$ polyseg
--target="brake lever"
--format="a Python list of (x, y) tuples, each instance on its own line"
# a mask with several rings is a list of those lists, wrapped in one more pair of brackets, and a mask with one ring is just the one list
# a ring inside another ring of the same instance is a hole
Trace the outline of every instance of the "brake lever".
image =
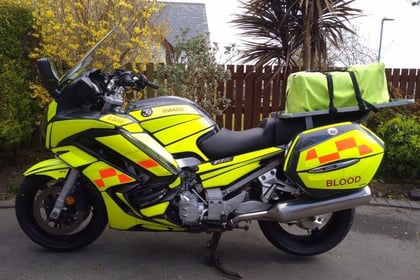
[(147, 80), (145, 82), (146, 86), (151, 88), (154, 89), (159, 89), (160, 87), (159, 85), (154, 83)]

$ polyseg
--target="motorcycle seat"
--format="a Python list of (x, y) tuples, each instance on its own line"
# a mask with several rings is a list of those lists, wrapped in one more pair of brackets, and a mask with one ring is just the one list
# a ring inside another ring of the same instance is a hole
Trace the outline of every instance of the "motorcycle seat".
[(271, 117), (262, 120), (258, 127), (253, 128), (242, 131), (233, 131), (223, 128), (209, 138), (205, 139), (198, 144), (202, 152), (210, 159), (220, 159), (257, 150), (269, 147), (286, 144), (298, 133), (304, 129), (305, 124), (300, 120), (282, 120), (278, 118)]

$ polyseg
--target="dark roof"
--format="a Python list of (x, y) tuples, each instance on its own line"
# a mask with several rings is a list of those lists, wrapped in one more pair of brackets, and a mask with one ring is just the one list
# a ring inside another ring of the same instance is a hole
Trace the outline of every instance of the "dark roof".
[(164, 2), (165, 6), (162, 11), (160, 17), (159, 15), (159, 20), (167, 22), (168, 34), (166, 39), (171, 45), (175, 45), (175, 37), (181, 34), (181, 29), (189, 28), (189, 31), (187, 35), (188, 38), (201, 34), (205, 34), (209, 32), (206, 13), (206, 8), (204, 3), (193, 3), (171, 2)]

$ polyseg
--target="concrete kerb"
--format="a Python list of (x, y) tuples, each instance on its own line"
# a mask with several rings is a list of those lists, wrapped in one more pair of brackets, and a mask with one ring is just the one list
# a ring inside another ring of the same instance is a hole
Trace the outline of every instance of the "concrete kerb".
[(14, 202), (15, 204), (14, 197), (13, 199), (5, 200), (0, 200), (0, 209), (13, 208), (14, 208)]
[(373, 196), (370, 202), (370, 205), (379, 206), (384, 206), (389, 207), (400, 208), (416, 210), (420, 210), (420, 203), (419, 201), (409, 200), (401, 200), (389, 199), (374, 197)]
[[(372, 197), (371, 202), (370, 200), (370, 205), (375, 206), (383, 206), (388, 207), (401, 208), (415, 210), (420, 210), (420, 201), (406, 200), (399, 200), (380, 198), (376, 197)], [(0, 209), (13, 208), (14, 208), (14, 199), (11, 199), (7, 200), (0, 200)]]

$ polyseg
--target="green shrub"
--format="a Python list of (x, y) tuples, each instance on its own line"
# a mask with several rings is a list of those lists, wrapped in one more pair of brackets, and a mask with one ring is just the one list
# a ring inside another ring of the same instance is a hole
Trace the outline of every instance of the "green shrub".
[(173, 49), (173, 53), (167, 54), (167, 65), (159, 65), (157, 71), (158, 80), (166, 82), (161, 85), (160, 94), (167, 95), (174, 95), (184, 97), (196, 102), (208, 112), (212, 114), (220, 115), (225, 107), (229, 105), (230, 100), (224, 98), (222, 94), (218, 89), (220, 83), (230, 79), (230, 72), (224, 69), (224, 67), (217, 64), (215, 56), (217, 49), (217, 45), (211, 47), (207, 35), (197, 35), (187, 39), (188, 30), (183, 30), (182, 34), (176, 38), (177, 42)]
[(31, 94), (29, 88), (29, 80), (31, 76), (30, 69), (30, 64), (27, 55), (29, 53), (31, 44), (30, 33), (32, 26), (32, 20), (31, 11), (15, 1), (5, 0), (0, 0), (0, 41), (0, 145), (0, 149), (5, 149), (16, 146), (23, 141), (28, 139), (32, 133), (33, 125), (37, 117), (37, 105), (31, 98)]
[(380, 169), (378, 175), (387, 180), (402, 180), (415, 181), (420, 179), (420, 117), (413, 115), (403, 115), (399, 114), (394, 118), (389, 120), (378, 126), (376, 130), (377, 134), (385, 141), (385, 155)]
[[(391, 108), (381, 109), (378, 113), (372, 114), (368, 121), (368, 125), (372, 130), (376, 131), (377, 127), (381, 124), (386, 122), (400, 115), (414, 116), (420, 117), (420, 100), (418, 97), (415, 101), (415, 103), (407, 106), (389, 107)], [(405, 94), (399, 89), (389, 85), (390, 90), (392, 93), (393, 97), (398, 99), (402, 99), (406, 98)]]

